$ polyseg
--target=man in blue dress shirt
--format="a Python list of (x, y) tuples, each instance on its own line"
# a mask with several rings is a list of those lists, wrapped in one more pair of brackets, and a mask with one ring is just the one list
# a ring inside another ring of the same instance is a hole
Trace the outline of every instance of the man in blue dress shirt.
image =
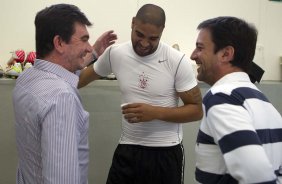
[(19, 161), (17, 175), (17, 183), (21, 184), (25, 183), (29, 184), (36, 183), (84, 184), (88, 183), (89, 144), (88, 139), (89, 115), (83, 108), (77, 87), (78, 81), (78, 77), (75, 72), (85, 67), (85, 57), (91, 56), (94, 51), (96, 55), (113, 43), (116, 36), (112, 31), (107, 32), (98, 39), (93, 47), (89, 44), (89, 34), (86, 28), (92, 24), (83, 13), (76, 6), (67, 4), (57, 4), (46, 8), (37, 13), (35, 20), (36, 34), (36, 47), (37, 59), (33, 67), (23, 72), (18, 78), (13, 93), (13, 101), (15, 117), (16, 137)]

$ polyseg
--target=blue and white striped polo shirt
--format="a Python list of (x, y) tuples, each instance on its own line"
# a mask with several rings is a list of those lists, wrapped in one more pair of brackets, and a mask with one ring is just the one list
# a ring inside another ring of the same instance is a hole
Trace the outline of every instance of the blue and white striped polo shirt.
[(204, 115), (197, 138), (196, 151), (196, 179), (198, 183), (212, 184), (219, 183), (223, 184), (242, 183), (282, 183), (281, 173), (282, 169), (282, 119), (279, 113), (264, 95), (255, 85), (251, 83), (247, 74), (242, 72), (235, 72), (225, 76), (214, 84), (204, 97), (203, 102)]

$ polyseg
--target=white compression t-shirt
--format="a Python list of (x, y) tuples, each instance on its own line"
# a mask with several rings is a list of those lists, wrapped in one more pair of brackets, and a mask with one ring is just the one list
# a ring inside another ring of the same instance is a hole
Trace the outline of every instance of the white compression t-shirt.
[[(96, 73), (102, 76), (105, 76), (112, 72), (114, 73), (118, 81), (120, 87), (122, 98), (122, 103), (145, 103), (157, 106), (168, 107), (177, 107), (179, 102), (178, 92), (188, 91), (197, 85), (197, 81), (194, 75), (191, 63), (185, 56), (184, 54), (164, 43), (160, 42), (158, 48), (153, 54), (143, 57), (138, 56), (133, 50), (131, 42), (126, 42), (126, 43), (109, 47), (99, 59), (94, 64), (94, 69)], [(120, 144), (132, 144), (148, 146), (170, 146), (178, 144), (182, 141), (182, 123), (166, 122), (157, 119), (151, 121), (132, 124), (129, 123), (122, 117), (122, 134), (120, 140)]]

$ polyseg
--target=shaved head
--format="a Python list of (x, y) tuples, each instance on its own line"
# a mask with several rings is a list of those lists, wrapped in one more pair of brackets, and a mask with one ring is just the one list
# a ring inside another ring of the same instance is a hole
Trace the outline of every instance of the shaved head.
[(141, 22), (150, 24), (154, 25), (158, 27), (165, 27), (165, 21), (166, 19), (164, 10), (160, 7), (153, 4), (145, 4), (139, 9), (136, 15), (136, 19), (140, 20)]

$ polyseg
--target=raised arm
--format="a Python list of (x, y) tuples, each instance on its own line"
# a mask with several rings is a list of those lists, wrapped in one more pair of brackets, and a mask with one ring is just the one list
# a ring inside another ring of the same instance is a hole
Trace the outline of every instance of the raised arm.
[(85, 61), (85, 66), (88, 66), (94, 63), (95, 60), (104, 52), (106, 48), (113, 44), (114, 44), (117, 39), (117, 35), (115, 34), (113, 30), (109, 30), (109, 31), (104, 32), (96, 41), (92, 47), (93, 47), (93, 51), (87, 55), (86, 54)]
[(102, 34), (96, 41), (93, 46), (93, 49), (97, 57), (98, 57), (104, 52), (107, 47), (113, 44), (114, 44), (117, 39), (117, 35), (115, 34), (113, 30), (109, 30), (111, 31), (107, 31)]
[(94, 71), (93, 64), (91, 64), (91, 65), (81, 71), (80, 76), (79, 74), (79, 79), (78, 88), (84, 87), (85, 86), (91, 82), (100, 78), (100, 76)]
[(101, 77), (97, 74), (96, 73), (93, 68), (93, 64), (100, 55), (104, 52), (106, 48), (115, 43), (117, 36), (112, 29), (108, 31), (104, 32), (96, 41), (93, 46), (93, 50), (92, 52), (85, 56), (85, 66), (89, 66), (81, 71), (79, 75), (79, 79), (78, 88), (84, 87), (85, 86), (91, 82), (95, 80), (100, 78)]

